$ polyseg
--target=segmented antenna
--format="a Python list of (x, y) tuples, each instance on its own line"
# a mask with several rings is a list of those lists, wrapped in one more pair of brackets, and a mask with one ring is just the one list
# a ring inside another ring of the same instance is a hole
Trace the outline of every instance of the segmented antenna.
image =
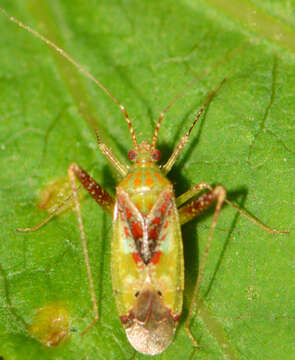
[(118, 99), (111, 94), (110, 91), (105, 88), (102, 83), (95, 78), (92, 74), (81, 65), (72, 58), (69, 54), (59, 47), (54, 43), (38, 32), (7, 13), (2, 7), (0, 10), (9, 20), (17, 25), (22, 28), (31, 33), (52, 48), (62, 56), (65, 58), (73, 65), (83, 74), (92, 81), (119, 107), (127, 123), (132, 139), (135, 150), (138, 146), (133, 126), (126, 110), (124, 106), (120, 103)]
[(185, 145), (188, 141), (190, 135), (194, 127), (203, 113), (211, 99), (222, 86), (226, 80), (227, 79), (223, 79), (221, 83), (219, 84), (217, 88), (210, 92), (205, 101), (201, 107), (193, 122), (190, 127), (186, 133), (180, 140), (178, 144), (175, 148), (173, 152), (167, 162), (162, 167), (166, 174), (167, 173), (171, 170), (171, 169), (178, 157), (181, 151)]
[(170, 109), (177, 101), (178, 99), (182, 97), (185, 92), (191, 87), (193, 86), (198, 79), (194, 79), (179, 92), (166, 107), (160, 114), (160, 115), (157, 122), (152, 140), (152, 149), (155, 150), (160, 127), (161, 125), (161, 123), (164, 118), (166, 114)]

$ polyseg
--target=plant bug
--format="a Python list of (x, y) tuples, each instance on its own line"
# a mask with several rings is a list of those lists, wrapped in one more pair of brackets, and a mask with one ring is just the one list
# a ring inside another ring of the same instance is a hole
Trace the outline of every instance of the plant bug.
[[(115, 103), (119, 106), (129, 128), (134, 147), (128, 154), (132, 166), (122, 164), (98, 136), (98, 146), (122, 177), (121, 182), (117, 185), (115, 198), (105, 190), (76, 163), (71, 164), (68, 171), (72, 187), (81, 238), (88, 275), (94, 312), (94, 321), (84, 332), (94, 325), (98, 318), (97, 302), (93, 283), (77, 189), (76, 178), (105, 211), (113, 215), (112, 268), (113, 289), (119, 315), (130, 343), (136, 350), (145, 354), (154, 355), (163, 352), (171, 342), (182, 311), (182, 297), (184, 285), (184, 270), (182, 244), (180, 227), (201, 213), (216, 202), (212, 223), (186, 323), (186, 331), (196, 346), (198, 346), (189, 328), (189, 323), (195, 304), (198, 290), (217, 220), (224, 202), (235, 207), (226, 197), (226, 191), (221, 185), (213, 188), (207, 183), (200, 183), (179, 197), (175, 197), (172, 184), (166, 177), (178, 158), (194, 127), (212, 98), (220, 86), (209, 94), (191, 126), (175, 148), (167, 162), (161, 166), (156, 165), (160, 158), (160, 153), (156, 146), (161, 123), (174, 101), (166, 107), (159, 117), (151, 143), (144, 142), (138, 144), (132, 124), (125, 108), (102, 84), (65, 52), (49, 40), (17, 20), (1, 9), (2, 13), (19, 26), (32, 33), (54, 49), (67, 59), (98, 86)], [(241, 210), (236, 209), (241, 213), (270, 232), (283, 232), (267, 228)], [(50, 217), (34, 228), (21, 229), (25, 231), (37, 230), (55, 214), (51, 214)]]

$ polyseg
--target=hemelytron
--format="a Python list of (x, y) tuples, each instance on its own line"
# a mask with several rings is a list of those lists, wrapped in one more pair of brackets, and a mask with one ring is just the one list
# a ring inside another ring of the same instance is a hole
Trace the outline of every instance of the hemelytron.
[[(73, 195), (88, 276), (94, 314), (94, 320), (84, 332), (88, 331), (98, 320), (97, 302), (94, 288), (76, 182), (78, 180), (94, 199), (113, 219), (112, 254), (111, 266), (113, 291), (119, 316), (129, 341), (136, 350), (145, 354), (154, 355), (163, 352), (172, 341), (176, 326), (181, 316), (184, 284), (184, 268), (181, 226), (194, 218), (214, 203), (215, 209), (202, 261), (200, 267), (185, 327), (188, 334), (196, 347), (197, 343), (189, 328), (190, 319), (195, 305), (199, 286), (218, 217), (224, 202), (234, 207), (242, 214), (269, 232), (286, 233), (268, 228), (237, 207), (226, 198), (226, 191), (223, 186), (212, 187), (204, 182), (199, 183), (183, 194), (176, 198), (172, 184), (167, 176), (177, 160), (193, 129), (206, 107), (223, 83), (208, 95), (190, 127), (177, 144), (168, 160), (163, 165), (158, 165), (162, 154), (156, 147), (161, 124), (167, 112), (173, 104), (174, 100), (161, 113), (156, 124), (152, 140), (138, 143), (130, 118), (124, 106), (94, 77), (68, 54), (42, 35), (8, 14), (0, 8), (1, 12), (20, 27), (30, 32), (55, 50), (75, 66), (91, 80), (119, 107), (129, 128), (134, 148), (128, 152), (129, 164), (123, 164), (115, 156), (107, 145), (98, 137), (98, 147), (122, 177), (115, 190), (115, 196), (110, 194), (76, 163), (72, 163), (68, 169)], [(37, 230), (55, 215), (51, 215), (37, 226), (19, 230), (26, 231)]]

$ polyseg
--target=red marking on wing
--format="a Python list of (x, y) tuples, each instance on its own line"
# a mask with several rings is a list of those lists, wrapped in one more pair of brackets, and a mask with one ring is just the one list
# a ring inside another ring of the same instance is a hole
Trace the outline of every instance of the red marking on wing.
[(132, 212), (128, 207), (124, 208), (126, 209), (125, 212), (126, 210), (126, 215), (127, 219), (130, 219), (132, 216)]
[(156, 217), (152, 220), (151, 224), (155, 224), (159, 226), (160, 225), (162, 220), (161, 219), (160, 217)]
[(162, 241), (164, 241), (166, 239), (167, 235), (167, 233), (166, 233), (162, 235), (160, 239)]
[(135, 260), (136, 265), (139, 265), (137, 264), (142, 263), (142, 260), (140, 256), (137, 252), (133, 252), (132, 255), (134, 262)]
[(143, 234), (143, 231), (140, 223), (135, 221), (131, 223), (131, 231), (134, 239), (137, 240), (138, 238), (142, 238)]
[(162, 252), (160, 251), (156, 251), (153, 255), (151, 261), (152, 264), (156, 265), (159, 261), (162, 254)]
[(166, 211), (167, 207), (167, 203), (166, 202), (162, 204), (159, 210), (160, 210), (161, 214), (164, 215)]
[(128, 239), (130, 236), (130, 235), (128, 227), (125, 226), (124, 229), (125, 235)]
[(158, 239), (160, 229), (162, 225), (163, 220), (164, 219), (160, 217), (156, 217), (151, 221), (151, 225), (149, 227), (148, 233), (149, 239), (153, 239), (155, 241), (159, 240)]
[(159, 227), (158, 229), (158, 227), (154, 227), (150, 229), (148, 233), (148, 235), (149, 239), (153, 239), (155, 242), (158, 238)]

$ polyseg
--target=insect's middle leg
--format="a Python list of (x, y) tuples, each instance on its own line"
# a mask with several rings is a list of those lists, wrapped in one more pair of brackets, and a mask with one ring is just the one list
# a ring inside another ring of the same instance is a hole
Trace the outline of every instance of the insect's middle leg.
[(72, 163), (69, 167), (68, 172), (69, 176), (72, 186), (73, 196), (75, 204), (75, 210), (76, 210), (81, 240), (87, 272), (94, 314), (94, 319), (90, 325), (84, 330), (82, 334), (84, 334), (97, 322), (99, 318), (97, 300), (95, 293), (94, 285), (91, 268), (90, 264), (86, 239), (82, 217), (78, 195), (78, 191), (75, 179), (76, 176), (83, 186), (89, 193), (96, 202), (106, 211), (111, 213), (113, 209), (114, 203), (114, 198), (110, 195), (86, 172), (75, 163)]
[[(185, 328), (194, 345), (198, 347), (197, 343), (190, 330), (189, 325), (193, 310), (194, 310), (198, 293), (199, 287), (208, 254), (212, 240), (213, 235), (222, 206), (226, 198), (226, 190), (221, 185), (213, 188), (207, 183), (200, 183), (176, 199), (177, 205), (182, 207), (179, 210), (180, 221), (182, 225), (192, 219), (208, 208), (212, 203), (216, 201), (216, 204), (213, 219), (211, 224), (210, 231), (199, 270), (188, 315), (185, 326)], [(205, 189), (209, 191), (192, 200), (189, 199), (195, 196), (201, 191)], [(188, 199), (190, 201), (186, 204), (182, 206)]]

